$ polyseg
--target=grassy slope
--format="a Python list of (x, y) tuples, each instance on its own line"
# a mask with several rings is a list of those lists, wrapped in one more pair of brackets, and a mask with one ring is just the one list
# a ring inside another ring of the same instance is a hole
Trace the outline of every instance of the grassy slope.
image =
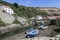
[(15, 16), (18, 15), (18, 16), (22, 16), (26, 18), (29, 18), (33, 16), (40, 15), (44, 16), (49, 15), (45, 12), (41, 12), (37, 10), (33, 7), (28, 7), (19, 5), (19, 7), (17, 9), (13, 4), (7, 3), (9, 2), (2, 1), (0, 0), (0, 4), (7, 5), (11, 7), (15, 12)]
[(41, 12), (37, 11), (34, 7), (32, 7), (20, 6), (17, 8), (12, 4), (8, 3), (4, 1), (0, 1), (0, 4), (8, 5), (9, 6), (15, 11), (16, 15), (21, 16), (28, 17), (37, 16), (35, 15), (40, 15), (44, 16), (49, 15), (45, 12)]
[[(17, 16), (15, 15), (20, 16), (27, 18), (29, 18), (33, 16), (40, 15), (44, 16), (49, 15), (45, 12), (41, 12), (37, 11), (34, 7), (30, 7), (22, 6), (21, 5), (17, 8), (12, 4), (9, 3), (4, 1), (0, 0), (0, 4), (1, 4), (9, 6), (14, 10), (15, 14), (14, 16)], [(1, 23), (1, 22), (0, 21), (0, 23)]]

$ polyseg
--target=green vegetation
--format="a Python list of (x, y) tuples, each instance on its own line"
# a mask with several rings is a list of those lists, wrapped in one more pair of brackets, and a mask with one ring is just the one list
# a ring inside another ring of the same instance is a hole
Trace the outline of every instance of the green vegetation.
[(47, 16), (48, 14), (45, 12), (41, 12), (32, 7), (27, 7), (21, 6), (18, 8), (17, 9), (15, 12), (16, 12), (18, 16), (24, 16), (29, 18), (37, 15)]
[(1, 25), (6, 26), (6, 25), (3, 21), (2, 22), (0, 18), (0, 26), (3, 26)]
[(14, 11), (16, 14), (16, 15), (25, 17), (29, 18), (33, 16), (40, 15), (44, 16), (49, 15), (45, 12), (41, 12), (37, 10), (37, 9), (33, 7), (29, 7), (18, 5), (17, 3), (11, 4), (4, 1), (0, 1), (0, 4), (7, 5), (11, 7)]
[[(25, 28), (20, 28), (15, 30), (15, 31), (8, 32), (1, 35), (0, 34), (0, 39), (6, 38), (14, 35), (19, 34), (24, 32), (30, 28), (32, 27), (23, 27)], [(23, 30), (22, 31), (22, 29), (23, 29)]]
[(18, 8), (18, 4), (16, 3), (12, 4), (17, 8)]
[(13, 24), (20, 24), (20, 23), (16, 18), (15, 21), (14, 20)]

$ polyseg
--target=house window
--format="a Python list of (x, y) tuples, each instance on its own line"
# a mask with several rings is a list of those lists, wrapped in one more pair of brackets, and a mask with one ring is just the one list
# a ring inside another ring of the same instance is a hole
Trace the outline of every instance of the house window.
[(10, 11), (9, 9), (8, 11)]
[(8, 10), (6, 9), (5, 9), (6, 11)]

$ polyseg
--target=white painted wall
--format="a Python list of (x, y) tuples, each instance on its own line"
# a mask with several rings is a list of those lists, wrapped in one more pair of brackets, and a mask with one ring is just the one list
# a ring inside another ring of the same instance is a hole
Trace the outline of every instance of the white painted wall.
[(5, 7), (3, 5), (3, 9), (6, 13), (10, 14), (14, 14), (14, 12), (11, 8)]

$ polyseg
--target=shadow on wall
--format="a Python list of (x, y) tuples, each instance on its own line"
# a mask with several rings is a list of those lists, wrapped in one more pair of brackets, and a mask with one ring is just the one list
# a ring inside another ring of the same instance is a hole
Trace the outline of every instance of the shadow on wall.
[(50, 25), (56, 25), (56, 20), (50, 20)]
[(60, 28), (56, 28), (56, 29), (53, 30), (57, 32), (60, 33)]

